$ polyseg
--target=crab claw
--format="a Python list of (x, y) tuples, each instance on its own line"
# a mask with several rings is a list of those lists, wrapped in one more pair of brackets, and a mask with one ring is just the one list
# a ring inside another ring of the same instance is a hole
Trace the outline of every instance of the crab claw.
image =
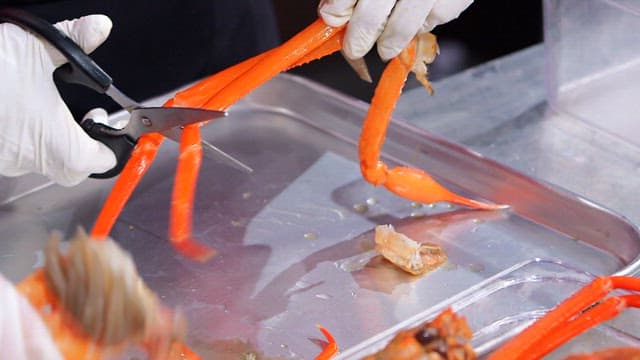
[(390, 191), (406, 199), (423, 203), (430, 203), (444, 201), (479, 209), (493, 210), (506, 208), (506, 206), (483, 203), (456, 194), (446, 189), (425, 172), (421, 170), (407, 167), (397, 167), (390, 170), (379, 158), (386, 133), (395, 104), (401, 92), (409, 72), (414, 72), (419, 80), (429, 92), (433, 92), (427, 77), (427, 64), (433, 61), (438, 51), (435, 35), (428, 33), (416, 36), (412, 43), (387, 65), (378, 84), (362, 129), (359, 146), (359, 153), (361, 161), (361, 171), (365, 180), (376, 186), (382, 185)]
[(509, 206), (484, 203), (458, 195), (450, 191), (441, 185), (425, 172), (419, 169), (404, 167), (397, 167), (387, 171), (386, 178), (384, 185), (388, 190), (404, 198), (421, 203), (431, 203), (441, 201), (445, 201), (456, 204), (484, 210), (496, 210), (508, 208)]

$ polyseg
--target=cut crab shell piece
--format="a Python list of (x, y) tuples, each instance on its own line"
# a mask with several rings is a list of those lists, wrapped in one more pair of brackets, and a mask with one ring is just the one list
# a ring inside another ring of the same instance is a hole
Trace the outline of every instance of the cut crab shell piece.
[(443, 250), (440, 246), (432, 244), (421, 244), (396, 231), (392, 225), (380, 225), (375, 228), (375, 250), (392, 263), (404, 270), (414, 275), (419, 275), (433, 270), (446, 262), (447, 257)]

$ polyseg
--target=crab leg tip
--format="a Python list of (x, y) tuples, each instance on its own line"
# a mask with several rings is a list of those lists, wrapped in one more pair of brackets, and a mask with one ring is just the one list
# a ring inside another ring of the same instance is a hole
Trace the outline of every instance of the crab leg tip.
[(327, 341), (327, 345), (323, 349), (320, 354), (315, 357), (315, 360), (329, 360), (333, 358), (339, 351), (338, 346), (334, 338), (328, 330), (322, 326), (316, 323), (316, 327), (322, 332), (325, 337)]
[(201, 244), (193, 239), (188, 239), (175, 242), (174, 240), (173, 244), (177, 251), (188, 257), (201, 262), (205, 262), (217, 255), (217, 251), (213, 249)]

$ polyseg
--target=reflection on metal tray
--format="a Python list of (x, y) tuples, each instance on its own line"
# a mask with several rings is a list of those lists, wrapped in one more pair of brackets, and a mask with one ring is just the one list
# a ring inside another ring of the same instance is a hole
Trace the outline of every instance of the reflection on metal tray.
[[(321, 349), (316, 323), (330, 329), (345, 350), (472, 287), (516, 264), (539, 258), (575, 264), (592, 274), (636, 273), (640, 242), (637, 229), (619, 216), (571, 194), (535, 181), (467, 150), (402, 123), (392, 123), (383, 156), (390, 163), (402, 163), (428, 170), (452, 189), (475, 198), (513, 205), (509, 211), (487, 212), (456, 208), (443, 204), (414, 204), (365, 183), (359, 174), (356, 143), (367, 106), (297, 77), (281, 75), (257, 90), (231, 109), (230, 115), (203, 128), (203, 137), (255, 169), (251, 176), (204, 158), (198, 185), (194, 215), (194, 233), (199, 239), (218, 250), (218, 256), (202, 265), (175, 254), (165, 237), (178, 145), (165, 141), (157, 157), (111, 233), (135, 258), (142, 276), (167, 304), (181, 307), (189, 322), (188, 344), (205, 358), (255, 351), (268, 357), (311, 358)], [(70, 234), (78, 224), (90, 227), (113, 181), (90, 180), (71, 190), (43, 183), (37, 178), (1, 179), (0, 232), (12, 241), (0, 242), (0, 271), (17, 281), (42, 263), (40, 250), (49, 230), (56, 228)], [(443, 246), (449, 257), (448, 264), (430, 274), (416, 278), (395, 271), (378, 258), (366, 257), (373, 245), (372, 227), (388, 223), (417, 240), (428, 239)], [(149, 103), (161, 103), (162, 97)]]

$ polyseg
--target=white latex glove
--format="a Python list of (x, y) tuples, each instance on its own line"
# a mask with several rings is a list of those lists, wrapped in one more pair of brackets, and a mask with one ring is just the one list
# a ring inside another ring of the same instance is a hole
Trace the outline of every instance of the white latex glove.
[(0, 349), (9, 358), (19, 360), (34, 360), (38, 359), (47, 360), (62, 360), (62, 357), (53, 340), (49, 331), (38, 314), (28, 301), (16, 289), (13, 285), (0, 275)]
[[(0, 175), (17, 176), (32, 172), (43, 174), (61, 185), (70, 186), (77, 184), (88, 177), (92, 173), (102, 173), (116, 165), (114, 153), (104, 145), (90, 138), (80, 127), (59, 95), (52, 78), (53, 70), (67, 61), (57, 50), (21, 28), (10, 23), (2, 23), (0, 27)], [(87, 53), (98, 47), (109, 35), (112, 25), (110, 19), (103, 15), (90, 15), (79, 19), (57, 23), (56, 27), (65, 33)]]
[(376, 42), (378, 52), (381, 58), (386, 61), (398, 55), (401, 50), (405, 48), (416, 34), (430, 31), (436, 26), (450, 21), (457, 18), (474, 0), (321, 0), (319, 7), (319, 14), (327, 25), (337, 27), (349, 22), (345, 36), (343, 50), (345, 56), (351, 59), (361, 58), (368, 53)]

